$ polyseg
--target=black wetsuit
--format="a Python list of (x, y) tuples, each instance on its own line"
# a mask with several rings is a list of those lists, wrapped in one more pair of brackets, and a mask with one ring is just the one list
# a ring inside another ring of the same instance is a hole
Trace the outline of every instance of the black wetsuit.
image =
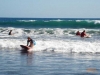
[(8, 35), (11, 35), (11, 31), (10, 31)]

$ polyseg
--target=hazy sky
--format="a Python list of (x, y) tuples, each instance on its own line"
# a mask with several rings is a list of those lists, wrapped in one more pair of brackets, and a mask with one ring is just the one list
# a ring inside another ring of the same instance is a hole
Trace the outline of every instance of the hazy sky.
[(0, 0), (0, 17), (24, 17), (39, 18), (100, 18), (100, 0)]

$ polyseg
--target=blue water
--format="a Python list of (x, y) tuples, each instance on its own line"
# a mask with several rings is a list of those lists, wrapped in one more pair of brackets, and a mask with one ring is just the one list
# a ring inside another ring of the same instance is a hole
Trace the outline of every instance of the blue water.
[(19, 27), (24, 28), (100, 28), (100, 18), (0, 18), (0, 26), (3, 27), (18, 27), (21, 28)]
[(76, 54), (78, 53), (64, 53), (48, 52), (44, 52), (46, 51), (40, 52), (36, 52), (28, 53), (22, 52), (18, 50), (1, 50), (0, 53), (0, 75), (100, 75), (100, 67), (99, 62), (100, 58), (100, 54), (84, 53)]
[[(99, 64), (100, 58), (100, 18), (0, 18), (0, 63), (0, 75), (100, 75), (100, 62)], [(26, 45), (27, 43), (27, 37), (29, 36), (34, 40), (36, 41), (36, 44), (32, 50), (32, 52), (24, 52), (20, 51), (21, 49), (20, 45)], [(86, 33), (90, 35), (92, 37), (90, 38), (81, 38), (80, 36), (76, 36), (75, 34), (78, 30), (81, 32), (86, 29)], [(13, 35), (8, 35), (8, 34), (11, 29)]]

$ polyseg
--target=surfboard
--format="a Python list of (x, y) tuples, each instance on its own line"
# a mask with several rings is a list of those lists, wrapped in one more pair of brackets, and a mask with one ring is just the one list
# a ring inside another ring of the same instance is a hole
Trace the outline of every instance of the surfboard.
[(91, 35), (89, 35), (84, 38), (91, 38)]
[(25, 51), (29, 50), (29, 47), (28, 47), (24, 45), (20, 45), (20, 48), (21, 46), (22, 50), (27, 50)]

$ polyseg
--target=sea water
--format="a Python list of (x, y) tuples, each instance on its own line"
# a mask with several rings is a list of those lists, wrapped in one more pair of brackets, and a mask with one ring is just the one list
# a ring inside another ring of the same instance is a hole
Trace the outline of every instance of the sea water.
[(50, 52), (45, 51), (33, 52), (22, 52), (19, 50), (18, 49), (14, 50), (8, 49), (9, 50), (5, 49), (7, 50), (1, 50), (0, 53), (0, 75), (100, 75), (100, 64), (99, 66), (100, 62), (99, 63), (100, 59), (100, 54), (86, 53), (66, 53)]
[[(79, 75), (98, 75), (100, 74), (99, 69), (100, 48), (100, 19), (92, 18), (88, 19), (90, 18), (0, 18), (0, 50), (1, 48), (0, 57), (0, 61), (1, 59), (0, 66), (0, 74), (3, 75), (34, 75)], [(36, 44), (32, 50), (32, 52), (21, 52), (20, 49), (21, 51), (20, 45), (26, 45), (27, 43), (27, 38), (28, 36), (35, 40)], [(78, 30), (81, 32), (86, 29), (86, 33), (92, 36), (90, 37), (92, 38), (82, 38), (78, 36), (75, 35), (75, 34)], [(13, 35), (8, 35), (8, 34), (11, 29)]]

